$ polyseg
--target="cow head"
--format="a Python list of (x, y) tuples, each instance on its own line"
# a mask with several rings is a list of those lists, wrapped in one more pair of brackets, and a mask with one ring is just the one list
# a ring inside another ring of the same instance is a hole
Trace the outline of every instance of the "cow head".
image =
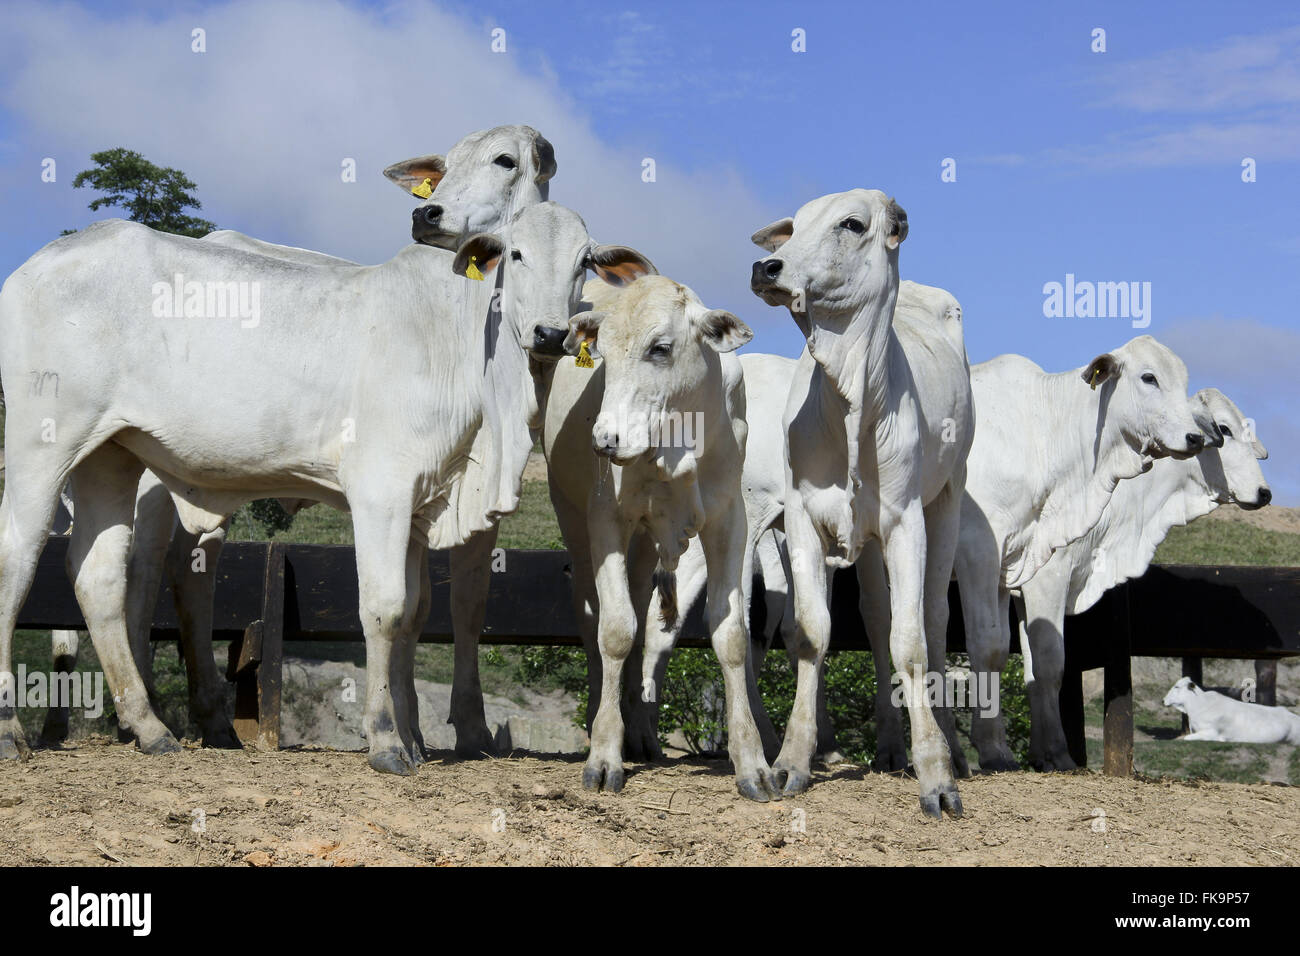
[(1120, 348), (1098, 356), (1082, 371), (1082, 380), (1092, 387), (1102, 389), (1101, 413), (1109, 424), (1116, 428), (1130, 447), (1145, 459), (1148, 468), (1151, 460), (1167, 457), (1185, 459), (1200, 452), (1207, 444), (1192, 403), (1187, 396), (1188, 373), (1185, 365), (1177, 355), (1150, 336), (1145, 335), (1133, 339)]
[(853, 315), (872, 303), (892, 304), (888, 297), (896, 294), (898, 279), (898, 247), (908, 234), (907, 214), (890, 198), (878, 190), (853, 189), (847, 192), (827, 195), (805, 204), (794, 217), (780, 220), (755, 233), (751, 241), (773, 253), (753, 264), (750, 289), (770, 305), (785, 305), (811, 343), (824, 330), (836, 335)]
[(1190, 678), (1184, 677), (1175, 683), (1163, 700), (1164, 706), (1172, 707), (1181, 712), (1187, 713), (1190, 704), (1196, 696), (1205, 693)]
[(1195, 394), (1193, 404), (1208, 421), (1219, 441), (1219, 446), (1208, 448), (1198, 456), (1198, 462), (1211, 494), (1218, 504), (1234, 503), (1246, 510), (1256, 510), (1271, 502), (1271, 492), (1258, 462), (1267, 459), (1267, 450), (1251, 433), (1251, 427), (1235, 404), (1216, 388), (1205, 388)]
[[(520, 208), (548, 199), (548, 183), (557, 170), (552, 145), (532, 127), (514, 125), (471, 133), (454, 146), (445, 157), (438, 155), (419, 157), (389, 166), (383, 173), (403, 190), (424, 199), (412, 216), (412, 238), (419, 242), (453, 250), (466, 236), (478, 232), (496, 232), (502, 230)], [(422, 196), (422, 188), (432, 188), (432, 195)]]
[(592, 241), (579, 214), (550, 201), (524, 207), (511, 221), (508, 239), (496, 233), (479, 233), (468, 237), (459, 247), (452, 268), (459, 276), (494, 278), (498, 288), (497, 305), (515, 322), (521, 345), (536, 357), (557, 358), (565, 354), (564, 343), (569, 331), (569, 317), (578, 310), (587, 269), (613, 281), (631, 281), (638, 276), (656, 272), (649, 260), (631, 248), (598, 244)]
[(719, 353), (731, 351), (750, 341), (753, 333), (746, 324), (728, 311), (707, 309), (692, 290), (664, 276), (650, 276), (634, 283), (604, 311), (583, 312), (573, 316), (565, 346), (569, 354), (577, 354), (584, 343), (603, 359), (605, 383), (601, 409), (591, 430), (594, 451), (624, 465), (655, 451), (664, 451), (673, 475), (692, 468), (700, 434), (692, 417), (717, 403), (710, 402), (705, 390), (719, 381)]

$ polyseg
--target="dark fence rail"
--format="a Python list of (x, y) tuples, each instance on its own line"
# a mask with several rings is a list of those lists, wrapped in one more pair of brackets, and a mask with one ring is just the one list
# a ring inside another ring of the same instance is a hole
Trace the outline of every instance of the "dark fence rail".
[[(1112, 589), (1087, 613), (1067, 618), (1065, 633), (1067, 678), (1062, 691), (1062, 713), (1075, 761), (1085, 766), (1081, 671), (1105, 667), (1105, 770), (1126, 776), (1132, 767), (1132, 697), (1129, 659), (1134, 656), (1181, 657), (1192, 672), (1201, 657), (1271, 660), (1300, 654), (1300, 568), (1173, 566), (1153, 566), (1143, 577)], [(217, 567), (214, 639), (231, 641), (229, 676), (237, 683), (236, 728), (242, 739), (277, 748), (283, 641), (361, 641), (355, 556), (352, 547), (238, 542), (226, 545)], [(492, 574), (483, 641), (490, 644), (576, 645), (579, 641), (572, 609), (568, 555), (562, 551), (506, 551), (502, 570)], [(19, 627), (73, 629), (85, 626), (64, 568), (68, 538), (52, 535), (43, 553), (33, 587), (19, 617)], [(857, 609), (858, 589), (852, 570), (836, 572), (832, 602), (832, 650), (865, 650), (870, 646)], [(434, 601), (420, 640), (441, 643), (451, 642), (450, 579), (446, 552), (429, 556)], [(175, 639), (180, 633), (169, 593), (159, 599), (152, 628), (155, 640)], [(955, 583), (950, 591), (949, 651), (965, 649), (960, 602)], [(707, 636), (698, 606), (687, 618), (682, 646), (706, 646)], [(751, 623), (759, 630), (765, 617), (761, 587), (756, 590)], [(1020, 652), (1012, 626), (1011, 651)]]

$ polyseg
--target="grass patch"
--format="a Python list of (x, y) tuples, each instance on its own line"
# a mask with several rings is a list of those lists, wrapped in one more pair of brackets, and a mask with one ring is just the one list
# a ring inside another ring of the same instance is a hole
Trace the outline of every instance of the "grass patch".
[(1160, 563), (1220, 565), (1289, 566), (1300, 565), (1300, 534), (1264, 530), (1244, 523), (1215, 520), (1198, 520), (1189, 525), (1173, 528), (1157, 550), (1154, 561)]

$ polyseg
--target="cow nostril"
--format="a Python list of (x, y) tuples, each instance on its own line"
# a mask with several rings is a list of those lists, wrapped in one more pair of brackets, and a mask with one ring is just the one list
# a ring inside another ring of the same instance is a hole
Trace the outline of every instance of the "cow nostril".
[(426, 223), (431, 225), (435, 225), (443, 212), (442, 206), (437, 205), (430, 205), (422, 208), (423, 218)]
[(565, 354), (564, 343), (568, 333), (567, 329), (560, 329), (541, 326), (536, 326), (534, 331), (533, 346), (534, 351), (545, 355), (561, 356)]
[(776, 259), (768, 259), (763, 264), (763, 274), (768, 278), (774, 278), (779, 275), (783, 268), (783, 264), (782, 260)]
[(1257, 496), (1257, 501), (1261, 507), (1268, 504), (1271, 500), (1271, 490), (1267, 487), (1262, 487), (1258, 489)]
[(1205, 439), (1203, 435), (1199, 433), (1187, 433), (1185, 437), (1188, 447), (1192, 449), (1199, 449), (1203, 447)]

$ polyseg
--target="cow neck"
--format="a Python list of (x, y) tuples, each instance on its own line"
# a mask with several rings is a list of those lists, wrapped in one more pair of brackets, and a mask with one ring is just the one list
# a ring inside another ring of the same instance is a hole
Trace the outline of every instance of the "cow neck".
[(1048, 419), (1042, 433), (1068, 453), (1051, 456), (1069, 462), (1083, 462), (1086, 468), (1066, 468), (1047, 489), (1037, 527), (1056, 529), (1049, 539), (1037, 542), (1043, 561), (1051, 550), (1083, 536), (1100, 520), (1119, 481), (1134, 478), (1142, 473), (1143, 457), (1132, 449), (1113, 423), (1118, 415), (1106, 413), (1117, 392), (1114, 378), (1087, 392), (1081, 412), (1075, 398), (1085, 370), (1081, 369), (1047, 375), (1039, 402), (1034, 404), (1035, 413)]
[[(1091, 569), (1085, 588), (1072, 600), (1070, 613), (1076, 614), (1088, 609), (1107, 589), (1145, 573), (1159, 545), (1172, 527), (1184, 525), (1218, 507), (1211, 495), (1197, 462), (1168, 459), (1156, 462), (1151, 473), (1119, 482), (1098, 524), (1097, 533), (1086, 536), (1091, 547), (1083, 558)], [(1095, 560), (1098, 550), (1102, 556), (1100, 568)]]

